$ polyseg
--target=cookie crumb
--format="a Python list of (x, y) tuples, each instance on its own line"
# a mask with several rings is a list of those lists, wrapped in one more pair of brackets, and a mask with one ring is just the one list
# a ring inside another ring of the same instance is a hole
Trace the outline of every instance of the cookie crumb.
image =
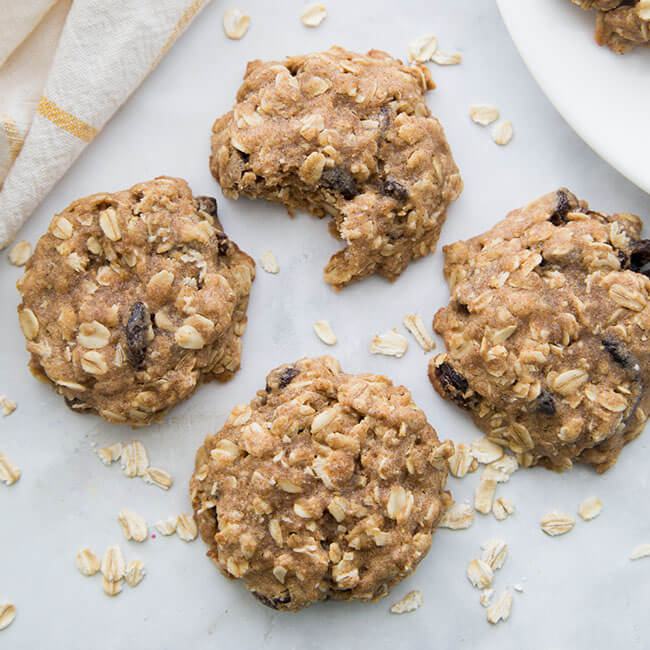
[(100, 561), (93, 551), (87, 548), (84, 548), (79, 551), (76, 557), (76, 563), (79, 570), (83, 575), (89, 577), (95, 575), (100, 569)]
[(26, 241), (20, 241), (14, 245), (10, 251), (8, 256), (11, 263), (16, 266), (24, 266), (31, 256), (31, 244)]
[(144, 563), (140, 560), (132, 560), (127, 566), (125, 573), (125, 577), (127, 584), (131, 587), (136, 587), (142, 580), (146, 574)]
[(301, 14), (302, 23), (306, 26), (311, 27), (318, 27), (327, 16), (327, 10), (325, 5), (313, 3), (315, 4), (310, 4), (305, 7)]
[(482, 105), (475, 105), (470, 108), (469, 115), (473, 122), (481, 126), (486, 126), (496, 121), (499, 117), (499, 111), (495, 106), (484, 104)]
[(388, 356), (402, 357), (408, 349), (408, 340), (394, 329), (381, 334), (375, 334), (370, 346), (370, 352), (373, 354), (380, 354)]
[(183, 513), (177, 517), (177, 522), (176, 533), (181, 539), (187, 542), (193, 541), (198, 536), (198, 528), (193, 516)]
[(434, 63), (441, 66), (448, 66), (460, 64), (462, 60), (462, 55), (457, 53), (447, 53), (440, 50), (436, 50), (436, 51), (432, 56), (430, 60)]
[(431, 60), (437, 49), (437, 38), (432, 35), (424, 35), (413, 40), (408, 47), (408, 54), (411, 61), (418, 63), (424, 63)]
[(505, 621), (509, 618), (513, 599), (512, 595), (506, 588), (499, 596), (495, 603), (489, 606), (487, 610), (487, 621), (492, 624), (496, 624), (500, 621)]
[(498, 497), (493, 503), (492, 508), (492, 512), (496, 519), (500, 521), (504, 520), (514, 512), (515, 508), (514, 504), (510, 500), (505, 497)]
[(472, 525), (474, 517), (474, 512), (471, 506), (467, 504), (456, 504), (447, 509), (444, 513), (439, 524), (439, 528), (448, 528), (454, 530), (467, 529)]
[(515, 591), (519, 593), (523, 593), (524, 590), (522, 585), (518, 584), (514, 584), (513, 587), (514, 591)]
[(467, 569), (467, 576), (471, 584), (476, 588), (482, 589), (489, 586), (492, 582), (494, 575), (492, 568), (485, 562), (474, 557), (468, 564)]
[(1, 396), (0, 399), (0, 405), (2, 409), (4, 416), (8, 416), (14, 412), (17, 407), (17, 402), (10, 400), (5, 396)]
[(631, 554), (630, 557), (631, 560), (636, 560), (641, 559), (646, 557), (650, 557), (650, 544), (645, 543), (636, 547)]
[(15, 483), (21, 477), (21, 471), (5, 453), (0, 451), (0, 481), (2, 481), (9, 486)]
[(543, 532), (550, 536), (556, 536), (565, 534), (571, 531), (575, 524), (575, 520), (568, 514), (558, 511), (551, 511), (544, 516), (541, 521), (541, 528)]
[(427, 331), (421, 317), (417, 314), (406, 315), (403, 320), (404, 325), (406, 328), (413, 336), (425, 352), (428, 352), (435, 348), (435, 342)]
[(5, 629), (12, 623), (15, 618), (16, 614), (16, 610), (14, 605), (6, 601), (0, 603), (0, 631)]
[(224, 30), (228, 38), (237, 40), (242, 38), (248, 30), (250, 25), (251, 20), (249, 16), (236, 8), (229, 8), (224, 12), (223, 21)]
[(404, 598), (393, 605), (390, 609), (390, 613), (395, 614), (400, 614), (409, 613), (418, 609), (423, 603), (423, 597), (421, 591), (417, 590), (413, 590), (407, 594)]
[(583, 500), (580, 505), (578, 511), (581, 518), (586, 521), (589, 521), (597, 517), (602, 511), (603, 505), (601, 500), (594, 496), (590, 496)]
[(146, 540), (148, 536), (148, 529), (145, 520), (139, 515), (133, 511), (128, 509), (124, 509), (118, 513), (118, 521), (127, 540), (133, 540), (137, 542), (142, 542)]
[(267, 250), (260, 258), (260, 264), (264, 271), (271, 274), (277, 274), (279, 271), (279, 265), (276, 257), (272, 250)]
[(495, 125), (492, 130), (492, 137), (495, 143), (501, 146), (507, 145), (512, 139), (514, 132), (512, 122), (505, 120), (507, 121), (502, 121)]
[(337, 344), (337, 338), (330, 324), (327, 320), (322, 320), (314, 323), (313, 327), (314, 331), (320, 340), (326, 344), (331, 346)]

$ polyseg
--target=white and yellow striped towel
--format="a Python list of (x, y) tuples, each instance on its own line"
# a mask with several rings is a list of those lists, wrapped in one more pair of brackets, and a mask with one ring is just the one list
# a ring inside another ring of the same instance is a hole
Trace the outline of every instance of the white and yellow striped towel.
[(87, 145), (156, 65), (194, 17), (211, 0), (0, 0), (0, 249), (10, 243), (27, 218)]

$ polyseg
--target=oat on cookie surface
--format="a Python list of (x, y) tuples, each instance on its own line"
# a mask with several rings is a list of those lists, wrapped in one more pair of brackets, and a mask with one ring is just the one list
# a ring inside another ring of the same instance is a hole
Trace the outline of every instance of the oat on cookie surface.
[(18, 310), (19, 322), (31, 354), (30, 368), (35, 376), (52, 384), (73, 410), (92, 411), (109, 421), (148, 425), (181, 400), (191, 395), (198, 383), (214, 378), (227, 381), (239, 367), (248, 298), (254, 274), (254, 262), (226, 237), (218, 220), (215, 200), (209, 197), (194, 197), (184, 180), (162, 177), (114, 194), (98, 194), (76, 201), (53, 219), (48, 232), (40, 239), (17, 286), (23, 298)]
[(325, 270), (325, 280), (337, 288), (375, 273), (394, 281), (411, 261), (428, 254), (435, 247), (449, 204), (459, 196), (463, 184), (439, 122), (432, 117), (425, 101), (426, 90), (434, 87), (427, 67), (405, 64), (376, 49), (363, 56), (335, 47), (326, 52), (290, 57), (283, 62), (252, 61), (248, 67), (233, 110), (216, 121), (213, 127), (211, 170), (227, 197), (236, 198), (241, 194), (283, 203), (289, 211), (299, 207), (318, 217), (331, 216), (330, 232), (347, 246), (332, 256)]
[(512, 449), (523, 466), (539, 463), (560, 471), (578, 462), (594, 465), (601, 473), (614, 464), (623, 445), (639, 435), (650, 411), (650, 394), (644, 381), (650, 371), (650, 309), (648, 302), (650, 279), (642, 272), (650, 257), (650, 240), (640, 240), (641, 220), (630, 214), (605, 215), (591, 210), (564, 188), (515, 211), (489, 231), (477, 237), (445, 247), (445, 276), (450, 286), (451, 303), (436, 314), (433, 328), (443, 336), (447, 351), (430, 362), (429, 376), (438, 393), (466, 409), (491, 440)]
[(235, 406), (221, 431), (208, 437), (196, 456), (196, 469), (189, 488), (201, 536), (210, 547), (208, 554), (227, 578), (242, 578), (249, 590), (263, 603), (275, 609), (298, 610), (316, 601), (331, 599), (372, 600), (387, 594), (390, 588), (414, 570), (427, 551), (443, 510), (442, 496), (446, 481), (446, 459), (454, 450), (450, 442), (441, 445), (423, 413), (412, 401), (409, 391), (379, 375), (345, 375), (334, 358), (323, 357), (281, 366), (268, 374), (266, 386), (249, 405)]

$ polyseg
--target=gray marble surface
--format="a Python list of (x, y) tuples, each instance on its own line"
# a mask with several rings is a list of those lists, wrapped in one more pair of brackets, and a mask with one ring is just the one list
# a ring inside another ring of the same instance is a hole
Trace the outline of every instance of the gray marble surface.
[[(567, 126), (539, 90), (514, 49), (493, 0), (326, 1), (330, 15), (318, 30), (301, 26), (301, 1), (242, 0), (241, 7), (253, 16), (251, 30), (241, 42), (227, 41), (220, 26), (224, 3), (214, 0), (44, 201), (18, 237), (35, 242), (56, 212), (81, 195), (122, 189), (161, 173), (185, 177), (196, 193), (217, 195), (222, 222), (231, 236), (256, 258), (272, 247), (282, 268), (277, 277), (259, 271), (253, 290), (241, 372), (227, 385), (205, 385), (160, 424), (139, 432), (71, 413), (51, 390), (28, 375), (24, 342), (13, 311), (18, 299), (14, 284), (21, 272), (3, 259), (0, 289), (6, 313), (2, 320), (0, 392), (18, 401), (18, 411), (0, 422), (0, 446), (24, 471), (14, 487), (0, 486), (0, 598), (15, 602), (18, 614), (12, 626), (0, 633), (0, 648), (152, 648), (438, 648), (551, 650), (649, 647), (650, 625), (646, 610), (650, 560), (628, 561), (633, 546), (650, 540), (648, 508), (648, 437), (642, 437), (624, 450), (617, 466), (602, 477), (583, 467), (561, 475), (541, 469), (521, 471), (497, 491), (515, 502), (516, 514), (504, 522), (479, 515), (468, 531), (441, 530), (417, 572), (393, 591), (389, 598), (373, 604), (322, 604), (296, 615), (278, 614), (257, 604), (240, 584), (223, 579), (205, 556), (203, 542), (157, 537), (140, 544), (124, 541), (115, 517), (120, 509), (129, 506), (151, 522), (190, 509), (187, 487), (195, 451), (206, 434), (220, 427), (232, 405), (250, 400), (274, 365), (308, 355), (334, 353), (347, 371), (378, 371), (408, 386), (441, 437), (467, 442), (479, 436), (469, 419), (434, 393), (426, 377), (426, 357), (413, 340), (402, 360), (371, 355), (368, 348), (373, 333), (400, 326), (404, 313), (419, 312), (427, 323), (448, 298), (440, 252), (412, 265), (394, 285), (373, 277), (336, 294), (321, 280), (321, 271), (336, 246), (325, 224), (300, 213), (291, 221), (280, 208), (259, 202), (224, 200), (207, 167), (210, 127), (215, 117), (230, 108), (247, 61), (343, 45), (360, 51), (375, 47), (402, 57), (410, 40), (423, 33), (438, 34), (441, 49), (463, 53), (462, 66), (431, 69), (438, 87), (428, 102), (443, 124), (465, 182), (465, 191), (449, 212), (440, 245), (481, 233), (514, 208), (544, 193), (565, 185), (599, 209), (650, 213), (650, 199), (598, 158)], [(496, 535), (509, 542), (509, 556), (494, 585), (498, 592), (519, 583), (509, 622), (491, 627), (465, 574), (466, 563), (480, 553), (480, 542)], [(119, 541), (128, 560), (142, 558), (148, 570), (143, 583), (111, 600), (102, 593), (100, 578), (82, 578), (73, 562), (78, 549), (88, 545), (98, 553)], [(176, 482), (168, 494), (122, 475), (118, 467), (104, 468), (91, 445), (142, 439), (153, 464), (170, 470)], [(603, 499), (603, 515), (588, 524), (579, 519), (572, 533), (552, 540), (539, 531), (539, 519), (555, 507), (576, 515), (579, 502), (591, 494)], [(501, 149), (467, 117), (470, 104), (494, 102), (516, 129), (511, 145)], [(401, 617), (388, 614), (389, 606), (413, 588), (423, 591), (422, 609)], [(312, 335), (312, 322), (330, 319), (340, 342), (329, 350)], [(479, 475), (448, 482), (458, 503), (471, 499)]]

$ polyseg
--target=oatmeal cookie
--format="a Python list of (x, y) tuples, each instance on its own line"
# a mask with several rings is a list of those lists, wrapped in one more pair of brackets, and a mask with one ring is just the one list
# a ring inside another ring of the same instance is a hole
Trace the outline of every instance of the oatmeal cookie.
[(641, 432), (650, 410), (650, 395), (646, 383), (650, 373), (650, 307), (648, 303), (650, 280), (643, 272), (650, 257), (650, 240), (640, 240), (641, 221), (631, 214), (604, 215), (593, 211), (564, 188), (509, 214), (505, 219), (483, 235), (445, 247), (445, 275), (451, 288), (451, 303), (436, 314), (433, 328), (443, 336), (448, 351), (431, 361), (428, 374), (437, 392), (469, 411), (476, 424), (495, 442), (511, 448), (525, 467), (539, 463), (558, 470), (572, 467), (573, 462), (588, 463), (602, 473), (615, 463), (622, 447)]
[(413, 571), (426, 554), (442, 512), (446, 474), (446, 459), (454, 452), (451, 442), (440, 443), (424, 414), (413, 402), (408, 390), (379, 375), (345, 375), (335, 358), (323, 357), (281, 366), (268, 374), (266, 386), (249, 405), (235, 406), (221, 431), (207, 437), (196, 457), (196, 469), (189, 488), (201, 536), (210, 548), (208, 554), (227, 578), (241, 578), (255, 597), (270, 608), (296, 611), (322, 599), (371, 600), (386, 595), (393, 586)]
[(613, 51), (623, 54), (636, 46), (650, 46), (650, 0), (572, 0), (586, 9), (598, 9), (595, 38), (599, 45), (608, 45)]
[(376, 49), (363, 56), (335, 47), (325, 52), (287, 58), (284, 62), (250, 62), (234, 110), (214, 122), (210, 168), (227, 197), (236, 198), (241, 194), (283, 203), (290, 213), (295, 208), (305, 209), (316, 217), (332, 217), (330, 232), (345, 243), (345, 248), (333, 255), (325, 269), (325, 280), (337, 288), (375, 273), (394, 281), (410, 263), (434, 250), (449, 205), (459, 196), (463, 184), (438, 120), (432, 117), (425, 101), (425, 91), (434, 87), (426, 66), (408, 66)]
[(217, 218), (216, 200), (209, 197), (193, 197), (185, 180), (161, 177), (114, 194), (98, 194), (75, 201), (52, 220), (48, 231), (40, 239), (22, 277), (17, 285), (23, 299), (18, 309), (19, 321), (31, 354), (30, 369), (35, 376), (53, 385), (72, 409), (95, 412), (108, 421), (139, 426), (151, 423), (175, 404), (193, 393), (199, 382), (211, 379), (228, 380), (239, 367), (249, 293), (254, 275), (254, 261), (227, 238)]

